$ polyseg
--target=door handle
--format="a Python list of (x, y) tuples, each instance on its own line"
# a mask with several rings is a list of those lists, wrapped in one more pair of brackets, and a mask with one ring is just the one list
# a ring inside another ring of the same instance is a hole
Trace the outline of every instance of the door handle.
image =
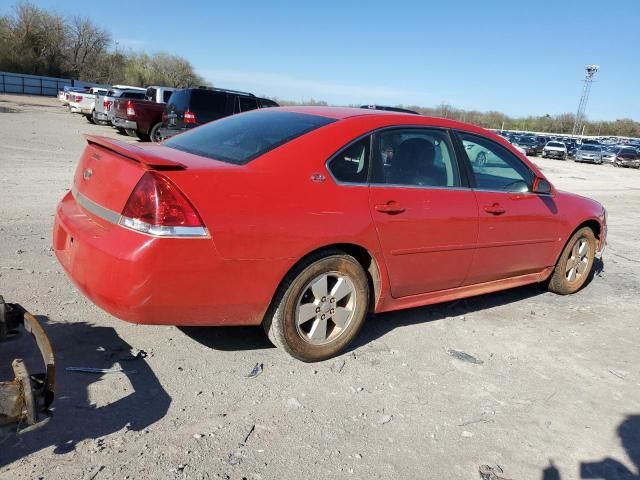
[(400, 206), (400, 204), (394, 201), (390, 201), (385, 204), (379, 204), (374, 206), (375, 210), (379, 212), (388, 214), (393, 215), (401, 213), (405, 211), (406, 209)]
[(484, 210), (488, 213), (495, 215), (500, 215), (505, 213), (507, 211), (498, 203), (494, 203), (494, 204), (487, 206), (484, 207)]

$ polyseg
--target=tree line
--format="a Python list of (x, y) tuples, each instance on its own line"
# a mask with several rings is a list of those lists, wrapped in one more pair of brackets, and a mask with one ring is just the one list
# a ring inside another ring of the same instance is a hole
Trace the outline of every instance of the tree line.
[[(96, 24), (88, 18), (76, 16), (68, 17), (49, 12), (28, 2), (16, 4), (10, 13), (0, 16), (0, 70), (17, 73), (63, 77), (104, 84), (163, 85), (181, 88), (209, 84), (196, 73), (190, 62), (182, 57), (161, 52), (152, 54), (112, 49), (113, 40), (110, 32)], [(447, 104), (442, 104), (432, 108), (409, 105), (397, 105), (426, 115), (442, 117), (475, 124), (486, 128), (571, 134), (576, 116), (572, 113), (522, 117), (511, 117), (496, 111), (483, 112), (460, 109)], [(621, 119), (613, 121), (587, 121), (584, 135), (640, 137), (640, 123), (629, 119)], [(290, 101), (274, 98), (280, 105), (328, 105), (325, 101), (313, 99), (301, 102)]]
[(88, 82), (107, 84), (147, 85), (152, 84), (182, 88), (208, 84), (203, 78), (196, 74), (192, 65), (182, 57), (161, 52), (152, 54), (112, 50), (113, 39), (109, 31), (97, 25), (89, 18), (78, 16), (67, 17), (46, 11), (26, 1), (14, 6), (11, 12), (0, 16), (0, 71), (77, 79)]

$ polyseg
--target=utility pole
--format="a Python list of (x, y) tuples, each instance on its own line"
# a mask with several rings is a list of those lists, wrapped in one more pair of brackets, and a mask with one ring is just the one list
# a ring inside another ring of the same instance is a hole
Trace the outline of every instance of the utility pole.
[(583, 82), (584, 83), (582, 93), (577, 111), (572, 133), (574, 136), (580, 134), (580, 132), (584, 130), (584, 127), (586, 108), (594, 75), (599, 69), (599, 65), (585, 65), (585, 76)]

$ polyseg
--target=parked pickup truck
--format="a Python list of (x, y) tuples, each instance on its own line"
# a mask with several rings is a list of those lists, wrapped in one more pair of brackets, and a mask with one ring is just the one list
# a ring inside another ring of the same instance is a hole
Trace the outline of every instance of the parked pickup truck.
[(135, 87), (126, 87), (114, 86), (112, 90), (110, 90), (105, 94), (100, 94), (96, 95), (95, 107), (91, 118), (94, 123), (111, 124), (114, 114), (114, 103), (117, 98), (138, 99), (145, 99), (146, 89)]
[(108, 90), (104, 88), (96, 87), (92, 87), (86, 92), (79, 92), (70, 96), (68, 107), (71, 113), (80, 113), (86, 116), (90, 116), (91, 115), (95, 105), (95, 98), (97, 93), (106, 93)]
[(61, 101), (63, 106), (68, 106), (70, 100), (72, 96), (78, 93), (85, 92), (89, 89), (82, 87), (78, 87), (64, 86), (63, 89), (58, 92), (58, 99)]
[(279, 106), (275, 101), (257, 97), (251, 93), (215, 88), (188, 88), (176, 92), (171, 98), (167, 105), (163, 118), (163, 126), (159, 132), (160, 137), (164, 139), (211, 121), (238, 113), (259, 108), (275, 107)]
[(129, 99), (121, 97), (115, 99), (114, 106), (114, 113), (111, 121), (114, 127), (120, 131), (124, 131), (131, 136), (136, 136), (143, 141), (160, 141), (159, 130), (162, 125), (162, 117), (166, 104), (176, 89), (174, 88), (155, 86), (151, 86), (146, 89), (145, 99)]

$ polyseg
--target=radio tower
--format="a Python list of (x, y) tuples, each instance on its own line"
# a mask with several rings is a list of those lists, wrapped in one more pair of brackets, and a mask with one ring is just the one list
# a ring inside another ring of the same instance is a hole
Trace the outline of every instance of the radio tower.
[(585, 65), (585, 73), (584, 84), (574, 125), (572, 133), (574, 136), (582, 134), (582, 130), (585, 122), (585, 115), (586, 107), (595, 73), (599, 70), (599, 65)]

